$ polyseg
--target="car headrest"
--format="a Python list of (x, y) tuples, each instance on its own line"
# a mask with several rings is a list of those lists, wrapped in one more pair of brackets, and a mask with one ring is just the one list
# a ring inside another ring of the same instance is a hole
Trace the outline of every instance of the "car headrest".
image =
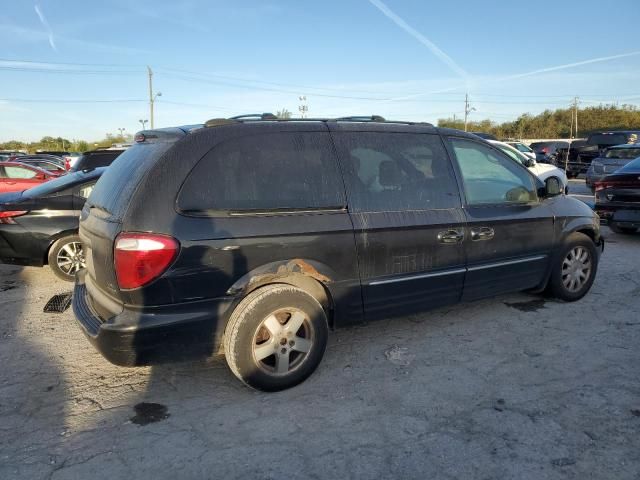
[(396, 162), (388, 160), (380, 162), (379, 169), (378, 181), (381, 186), (390, 187), (399, 187), (401, 184), (401, 173), (399, 168)]

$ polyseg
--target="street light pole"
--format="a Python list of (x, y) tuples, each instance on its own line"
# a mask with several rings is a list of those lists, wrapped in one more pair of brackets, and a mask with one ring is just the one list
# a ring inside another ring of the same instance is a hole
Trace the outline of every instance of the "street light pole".
[(120, 136), (124, 141), (124, 134), (125, 128), (118, 128), (116, 129), (120, 132)]
[(147, 122), (148, 124), (148, 120), (144, 119), (140, 119), (139, 122), (142, 126), (142, 130), (145, 130), (145, 126)]

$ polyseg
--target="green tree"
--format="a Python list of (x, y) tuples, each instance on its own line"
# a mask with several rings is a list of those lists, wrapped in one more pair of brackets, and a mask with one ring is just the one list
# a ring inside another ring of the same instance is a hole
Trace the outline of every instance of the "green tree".
[(291, 112), (285, 108), (276, 112), (276, 117), (280, 119), (290, 119), (292, 116)]

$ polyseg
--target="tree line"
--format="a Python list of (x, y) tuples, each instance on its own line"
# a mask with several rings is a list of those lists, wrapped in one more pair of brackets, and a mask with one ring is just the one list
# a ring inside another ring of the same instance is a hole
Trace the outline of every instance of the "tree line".
[(108, 134), (105, 138), (95, 141), (75, 140), (71, 140), (61, 137), (54, 137), (48, 136), (42, 137), (39, 141), (27, 142), (12, 140), (5, 142), (0, 142), (0, 150), (7, 151), (23, 151), (29, 153), (34, 153), (38, 151), (56, 151), (83, 152), (99, 148), (109, 147), (115, 144), (132, 142), (131, 136), (112, 135)]
[[(488, 120), (468, 122), (468, 130), (490, 133), (499, 138), (570, 138), (573, 109), (548, 110), (536, 115), (526, 113), (521, 115), (514, 121), (499, 123)], [(591, 132), (601, 130), (640, 129), (640, 109), (633, 105), (600, 105), (578, 109), (578, 138), (587, 136)], [(60, 137), (45, 136), (41, 140), (33, 142), (24, 142), (12, 140), (0, 144), (0, 150), (25, 151), (31, 153), (41, 150), (48, 150), (82, 152), (103, 147), (108, 147), (116, 143), (126, 143), (132, 140), (130, 136), (108, 135), (99, 141), (71, 140)], [(457, 118), (438, 119), (438, 126), (464, 130), (464, 122)], [(279, 118), (291, 118), (291, 112), (284, 108), (276, 113)]]
[[(522, 114), (514, 121), (499, 123), (490, 120), (474, 121), (468, 122), (468, 131), (491, 133), (498, 138), (506, 138), (519, 139), (534, 138), (538, 139), (569, 138), (572, 121), (573, 109), (557, 109), (555, 110), (548, 110), (536, 115)], [(634, 105), (599, 105), (578, 109), (578, 134), (573, 137), (580, 138), (585, 137), (592, 132), (602, 130), (640, 129), (640, 110)], [(464, 130), (464, 121), (457, 119), (438, 119), (438, 126)]]

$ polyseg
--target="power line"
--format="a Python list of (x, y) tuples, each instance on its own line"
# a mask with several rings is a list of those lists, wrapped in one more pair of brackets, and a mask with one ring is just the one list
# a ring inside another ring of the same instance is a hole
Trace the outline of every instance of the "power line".
[(148, 100), (140, 99), (103, 99), (89, 100), (81, 99), (83, 100), (67, 99), (34, 99), (12, 98), (0, 98), (0, 101), (6, 102), (23, 103), (92, 103), (124, 103), (141, 102), (145, 102)]
[[(0, 58), (0, 70), (9, 71), (62, 74), (117, 75), (137, 75), (144, 71), (142, 65), (57, 62), (46, 62), (26, 60), (17, 60)], [(231, 76), (195, 72), (187, 70), (164, 67), (158, 67), (155, 71), (162, 71), (166, 74), (185, 81), (192, 81), (232, 87), (276, 92), (297, 95), (299, 91), (317, 90), (331, 92), (358, 92), (354, 90), (350, 90), (257, 80)], [(358, 91), (367, 94), (380, 95), (375, 97), (359, 95), (312, 93), (307, 93), (311, 96), (330, 98), (366, 101), (426, 103), (446, 103), (460, 98), (460, 94), (446, 92), (422, 95), (453, 96), (452, 100), (440, 98), (436, 99), (400, 99), (388, 98), (389, 94), (369, 91)], [(515, 95), (480, 93), (474, 93), (474, 97), (517, 98), (559, 98), (571, 99), (575, 95)], [(507, 104), (516, 105), (529, 104), (550, 105), (564, 103), (559, 101), (544, 101), (540, 102), (528, 101), (509, 101), (475, 100), (475, 103), (494, 104)], [(585, 97), (627, 96), (635, 94), (603, 94), (579, 95)], [(56, 68), (51, 66), (76, 67), (99, 67), (103, 69), (84, 69)], [(34, 67), (28, 67), (16, 65), (2, 65), (1, 62), (34, 65)], [(132, 68), (137, 70), (104, 70), (104, 68)], [(591, 99), (589, 103), (606, 103)], [(270, 87), (263, 87), (259, 85), (269, 85)], [(284, 89), (271, 87), (285, 87)]]

